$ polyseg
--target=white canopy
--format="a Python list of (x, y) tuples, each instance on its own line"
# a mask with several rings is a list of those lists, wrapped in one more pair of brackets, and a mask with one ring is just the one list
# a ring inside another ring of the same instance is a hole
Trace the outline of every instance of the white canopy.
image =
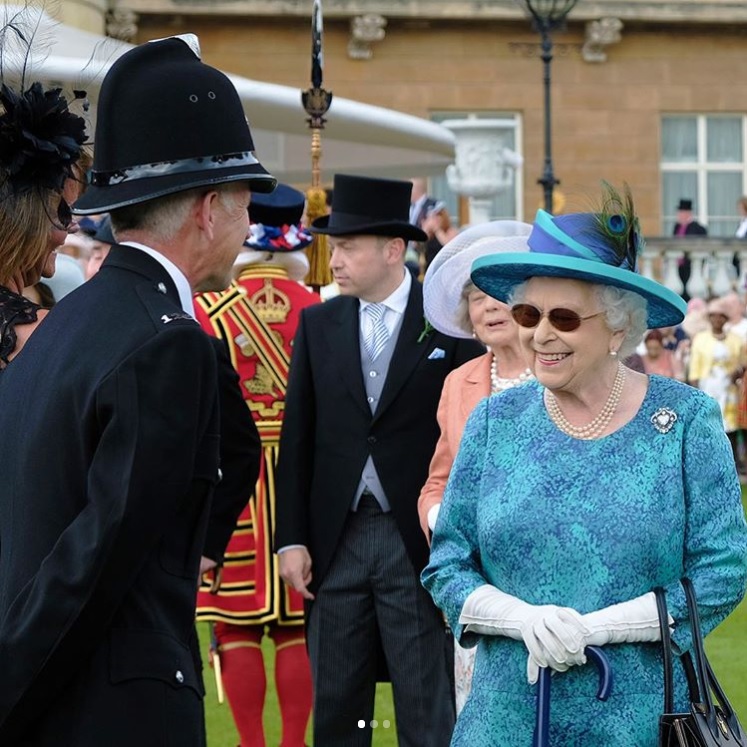
[[(454, 157), (454, 136), (449, 130), (438, 124), (414, 116), (334, 96), (322, 137), (322, 174), (324, 182), (331, 182), (332, 173), (341, 172), (407, 178), (416, 176), (441, 175)], [(258, 157), (265, 167), (281, 180), (302, 183), (310, 181), (311, 164), (310, 151), (311, 132), (306, 121), (307, 115), (302, 106), (299, 89), (256, 81), (229, 74), (238, 91), (251, 126)], [(111, 62), (128, 49), (131, 45), (74, 28), (54, 21), (44, 13), (41, 30), (50, 42), (47, 57), (33, 60), (31, 74), (33, 78), (86, 89), (91, 103), (91, 115), (95, 117), (95, 105), (99, 86)]]

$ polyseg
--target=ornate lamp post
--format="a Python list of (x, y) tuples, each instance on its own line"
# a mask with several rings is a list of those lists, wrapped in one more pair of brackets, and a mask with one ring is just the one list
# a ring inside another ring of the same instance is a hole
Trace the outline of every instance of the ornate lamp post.
[(555, 185), (560, 183), (553, 174), (552, 155), (551, 92), (551, 67), (553, 46), (551, 36), (553, 31), (564, 27), (566, 18), (576, 4), (578, 0), (518, 0), (519, 4), (528, 11), (533, 21), (533, 26), (540, 35), (541, 39), (542, 57), (544, 72), (545, 152), (543, 175), (537, 182), (543, 186), (545, 209), (548, 213), (553, 213), (553, 192)]

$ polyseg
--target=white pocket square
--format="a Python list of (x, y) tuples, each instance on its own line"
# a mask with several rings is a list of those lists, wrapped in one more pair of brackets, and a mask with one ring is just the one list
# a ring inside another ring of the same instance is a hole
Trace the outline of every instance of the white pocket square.
[(445, 356), (445, 351), (442, 349), (437, 347), (432, 350), (428, 357), (428, 360), (432, 360), (443, 359)]

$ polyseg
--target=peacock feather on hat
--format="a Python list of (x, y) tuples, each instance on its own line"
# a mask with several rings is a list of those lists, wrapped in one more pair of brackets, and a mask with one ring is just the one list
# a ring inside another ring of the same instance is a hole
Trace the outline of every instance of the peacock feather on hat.
[(595, 219), (585, 233), (597, 239), (596, 243), (600, 243), (610, 248), (617, 260), (616, 265), (635, 271), (637, 266), (637, 258), (644, 248), (645, 242), (641, 233), (639, 220), (635, 212), (632, 194), (628, 183), (624, 184), (622, 194), (608, 182), (603, 180), (601, 204), (597, 210), (593, 211)]

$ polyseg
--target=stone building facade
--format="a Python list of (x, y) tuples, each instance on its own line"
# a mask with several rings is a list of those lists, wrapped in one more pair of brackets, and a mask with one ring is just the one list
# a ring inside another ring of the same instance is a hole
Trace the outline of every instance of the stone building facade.
[[(728, 0), (664, 2), (581, 0), (570, 14), (565, 30), (553, 33), (552, 94), (553, 164), (565, 210), (588, 209), (598, 192), (599, 179), (631, 185), (647, 235), (670, 234), (678, 198), (693, 199), (697, 218), (709, 227), (711, 235), (732, 236), (738, 222), (736, 200), (747, 191), (747, 76), (742, 77), (747, 37), (747, 4)], [(542, 173), (544, 156), (544, 107), (539, 37), (516, 2), (505, 0), (324, 0), (324, 85), (336, 95), (437, 120), (476, 116), (507, 120), (505, 144), (524, 158), (512, 187), (495, 201), (493, 216), (531, 219), (543, 198), (536, 181)], [(133, 42), (190, 31), (199, 34), (204, 58), (214, 65), (249, 78), (303, 88), (309, 87), (311, 0), (126, 0), (107, 8), (101, 18), (113, 35), (129, 25)], [(434, 179), (431, 189), (456, 205), (444, 179)], [(77, 3), (63, 3), (74, 16)]]

